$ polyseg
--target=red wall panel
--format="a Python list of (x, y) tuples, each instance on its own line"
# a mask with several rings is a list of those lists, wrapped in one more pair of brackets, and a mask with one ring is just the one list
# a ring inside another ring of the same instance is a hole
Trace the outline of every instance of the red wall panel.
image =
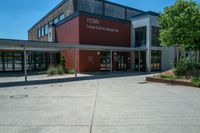
[[(73, 19), (69, 21), (68, 21), (57, 27), (56, 28), (56, 39), (58, 43), (76, 44), (79, 44), (79, 18), (77, 17)], [(66, 61), (66, 67), (69, 69), (74, 69), (74, 50), (72, 49), (66, 49), (61, 51), (61, 56), (64, 56)], [(76, 52), (77, 58), (77, 66), (79, 69), (79, 53), (78, 51)]]
[[(90, 16), (86, 16), (80, 15), (68, 21), (57, 27), (56, 28), (56, 39), (58, 43), (79, 44), (88, 44), (109, 46), (113, 46), (130, 47), (131, 45), (131, 24), (127, 22), (118, 22), (106, 19), (92, 17)], [(76, 52), (77, 58), (77, 63), (78, 71), (81, 72), (86, 72), (99, 71), (100, 69), (100, 55), (97, 55), (97, 51), (81, 50), (80, 50)], [(61, 52), (61, 55), (65, 57), (66, 61), (66, 65), (68, 69), (74, 69), (74, 53), (73, 49), (66, 49)]]
[(119, 22), (112, 20), (105, 19), (88, 16), (79, 16), (80, 24), (80, 43), (83, 44), (105, 45), (114, 46), (130, 47), (131, 45), (131, 23), (127, 22)]
[(100, 55), (97, 55), (97, 51), (92, 51), (80, 50), (79, 54), (80, 58), (80, 66), (79, 64), (80, 68), (79, 71), (82, 72), (91, 72), (100, 71)]

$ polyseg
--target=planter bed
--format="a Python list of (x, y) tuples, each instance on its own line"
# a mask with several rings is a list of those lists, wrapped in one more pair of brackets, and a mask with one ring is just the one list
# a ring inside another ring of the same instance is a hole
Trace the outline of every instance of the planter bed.
[(166, 79), (155, 77), (146, 77), (146, 81), (154, 82), (161, 83), (165, 83), (177, 85), (181, 85), (186, 86), (195, 87), (192, 83), (188, 81), (178, 80), (174, 80)]

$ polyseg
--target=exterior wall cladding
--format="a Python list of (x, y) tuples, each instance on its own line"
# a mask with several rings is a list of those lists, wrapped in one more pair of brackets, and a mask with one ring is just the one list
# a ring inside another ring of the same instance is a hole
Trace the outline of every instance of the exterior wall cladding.
[[(96, 45), (126, 47), (131, 47), (131, 22), (127, 21), (121, 22), (102, 18), (98, 17), (95, 17), (87, 15), (78, 15), (72, 19), (56, 27), (56, 42), (60, 43), (79, 44)], [(76, 52), (77, 56), (77, 67), (79, 72), (98, 71), (100, 70), (100, 56), (96, 53), (99, 51), (92, 51), (80, 50)], [(66, 61), (66, 64), (67, 68), (72, 69), (74, 68), (74, 51), (72, 50), (66, 49), (68, 50), (62, 50), (61, 55), (65, 57)], [(88, 59), (91, 58), (93, 59)]]

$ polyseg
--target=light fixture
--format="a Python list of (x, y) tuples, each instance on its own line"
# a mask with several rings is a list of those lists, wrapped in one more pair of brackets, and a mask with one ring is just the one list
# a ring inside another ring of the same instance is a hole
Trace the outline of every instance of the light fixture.
[(115, 51), (114, 53), (115, 57), (117, 54)]
[(97, 55), (100, 55), (101, 54), (99, 50), (97, 53)]

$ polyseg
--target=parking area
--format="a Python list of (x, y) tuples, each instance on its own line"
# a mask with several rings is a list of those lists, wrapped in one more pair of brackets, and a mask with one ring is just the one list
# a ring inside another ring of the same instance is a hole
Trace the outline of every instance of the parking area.
[(145, 82), (146, 75), (142, 75), (133, 73), (113, 73), (115, 74), (97, 75), (87, 79), (81, 80), (77, 80), (65, 82), (15, 86), (11, 87), (0, 87), (0, 133), (200, 133), (200, 89), (196, 88), (163, 84)]

